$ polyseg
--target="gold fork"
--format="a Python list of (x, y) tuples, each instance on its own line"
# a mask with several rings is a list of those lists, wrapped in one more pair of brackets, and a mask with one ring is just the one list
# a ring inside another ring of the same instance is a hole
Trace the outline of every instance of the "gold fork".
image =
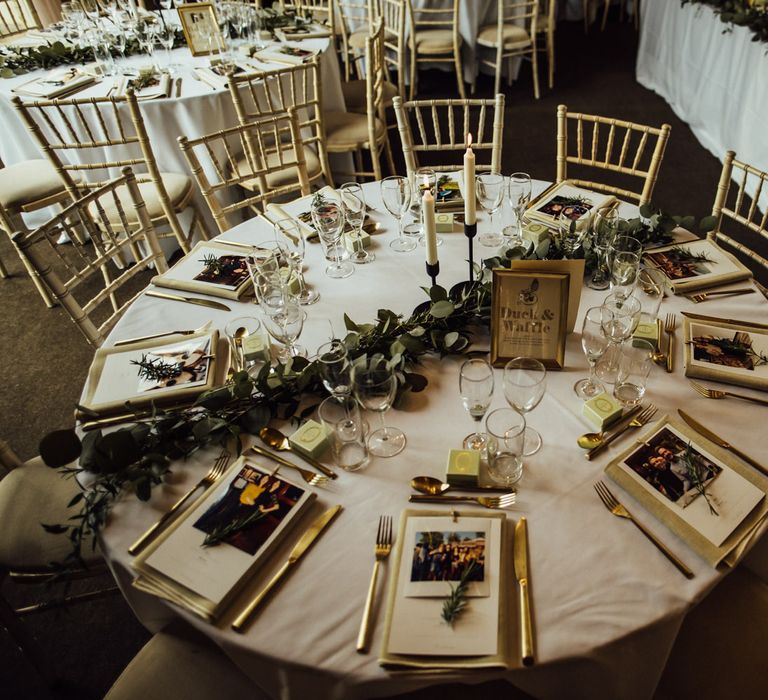
[(669, 313), (666, 317), (664, 329), (668, 336), (667, 354), (666, 371), (670, 374), (673, 370), (674, 333), (677, 323), (675, 314)]
[(660, 551), (688, 578), (693, 578), (693, 572), (680, 560), (669, 549), (638, 521), (634, 518), (624, 505), (619, 502), (608, 488), (602, 481), (598, 481), (594, 486), (597, 493), (604, 505), (612, 514), (622, 518), (629, 519), (649, 540), (653, 542)]
[(137, 540), (128, 549), (129, 554), (135, 555), (154, 537), (183, 505), (199, 488), (204, 487), (206, 490), (218, 480), (225, 472), (231, 458), (230, 453), (224, 448), (206, 475), (191, 489), (180, 499), (154, 524)]
[(590, 460), (599, 453), (630, 428), (638, 428), (643, 426), (657, 413), (657, 409), (654, 404), (650, 404), (638, 414), (632, 420), (616, 431), (606, 436), (602, 442), (585, 453), (586, 460)]
[(328, 477), (307, 469), (301, 467), (292, 462), (272, 453), (267, 450), (254, 445), (251, 450), (280, 464), (298, 471), (305, 482), (310, 485), (319, 487), (324, 485), (329, 481)]
[(728, 397), (728, 396), (738, 398), (763, 405), (768, 405), (768, 400), (753, 397), (737, 393), (709, 388), (699, 384), (689, 379), (691, 385), (695, 391), (706, 398), (713, 399), (722, 399)]
[(751, 288), (743, 288), (745, 289), (726, 290), (706, 292), (691, 295), (687, 295), (687, 298), (695, 303), (700, 303), (706, 301), (712, 296), (729, 295), (733, 295), (735, 296), (753, 293), (755, 290)]
[(479, 496), (475, 497), (471, 496), (442, 496), (420, 495), (412, 495), (408, 498), (410, 502), (449, 503), (458, 503), (463, 502), (476, 503), (490, 509), (498, 509), (505, 508), (515, 503), (516, 499), (516, 492), (510, 492), (497, 497)]
[(380, 516), (375, 545), (375, 561), (367, 595), (356, 646), (356, 650), (360, 653), (366, 653), (368, 649), (370, 632), (370, 626), (377, 581), (378, 571), (380, 563), (388, 557), (392, 548), (392, 516)]

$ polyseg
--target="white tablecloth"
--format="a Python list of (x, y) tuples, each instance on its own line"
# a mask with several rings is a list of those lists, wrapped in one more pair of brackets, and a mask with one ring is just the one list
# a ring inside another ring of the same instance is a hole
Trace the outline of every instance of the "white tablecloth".
[[(631, 524), (609, 515), (592, 490), (608, 460), (626, 445), (626, 441), (593, 462), (586, 461), (574, 439), (589, 428), (580, 417), (581, 402), (572, 391), (573, 383), (588, 372), (577, 332), (568, 337), (565, 370), (548, 374), (547, 394), (528, 419), (544, 436), (543, 450), (526, 461), (517, 504), (508, 517), (528, 516), (538, 664), (505, 672), (438, 675), (392, 674), (377, 666), (383, 616), (379, 605), (370, 655), (359, 655), (353, 649), (372, 565), (376, 524), (380, 514), (396, 515), (408, 505), (409, 479), (422, 473), (442, 478), (448, 451), (474, 428), (458, 397), (458, 358), (426, 358), (420, 369), (430, 380), (425, 392), (409, 396), (405, 410), (390, 410), (386, 422), (404, 429), (409, 442), (404, 452), (392, 459), (375, 459), (363, 472), (343, 473), (330, 487), (317, 492), (321, 506), (343, 503), (344, 511), (275, 594), (243, 636), (228, 631), (236, 609), (214, 627), (134, 589), (127, 547), (208, 469), (217, 451), (210, 450), (176, 466), (167, 484), (156, 489), (146, 505), (127, 495), (115, 506), (102, 538), (105, 553), (125, 595), (141, 621), (153, 631), (179, 614), (204, 631), (272, 697), (287, 700), (366, 698), (394, 694), (456, 679), (469, 683), (502, 677), (540, 698), (650, 698), (686, 611), (715, 585), (721, 576), (617, 487), (617, 495), (695, 571), (695, 578), (687, 581)], [(307, 307), (308, 320), (300, 340), (312, 351), (329, 336), (328, 320), (338, 336), (344, 334), (343, 313), (360, 322), (371, 321), (380, 307), (406, 313), (425, 298), (419, 287), (427, 284), (423, 248), (401, 255), (387, 246), (397, 230), (384, 213), (376, 184), (365, 186), (367, 201), (385, 227), (374, 238), (375, 263), (360, 267), (345, 281), (324, 277), (325, 262), (318, 244), (310, 245), (306, 255), (307, 279), (323, 296), (316, 305)], [(759, 409), (743, 401), (714, 402), (695, 395), (682, 374), (682, 348), (678, 341), (675, 374), (654, 368), (646, 396), (666, 414), (681, 406), (759, 459), (764, 440), (753, 424)], [(194, 328), (209, 319), (222, 330), (229, 317), (257, 314), (253, 305), (228, 301), (232, 314), (143, 296), (129, 310), (108, 341), (177, 328)], [(466, 278), (466, 238), (457, 233), (442, 235), (440, 284), (447, 287)], [(758, 294), (707, 303), (707, 314), (766, 320), (768, 303)], [(228, 239), (256, 242), (273, 236), (264, 221), (252, 220), (225, 234)], [(261, 587), (288, 553), (284, 546), (251, 583), (242, 600)], [(663, 313), (691, 308), (691, 302), (673, 297), (663, 302)], [(584, 288), (580, 311), (601, 301), (603, 294)], [(499, 386), (491, 408), (506, 405)], [(476, 244), (476, 260), (491, 254)], [(513, 596), (516, 584), (511, 580), (505, 584)], [(391, 560), (383, 568), (390, 574)]]
[[(768, 170), (768, 140), (765, 136), (765, 126), (768, 113), (768, 56), (765, 43), (753, 41), (753, 33), (749, 28), (723, 24), (710, 8), (696, 4), (681, 5), (679, 1), (661, 0), (645, 0), (641, 13), (641, 38), (638, 52), (636, 74), (640, 83), (665, 98), (677, 115), (688, 124), (702, 145), (722, 161), (727, 150), (734, 150), (739, 158), (764, 171)], [(763, 193), (762, 206), (768, 205), (768, 194)]]

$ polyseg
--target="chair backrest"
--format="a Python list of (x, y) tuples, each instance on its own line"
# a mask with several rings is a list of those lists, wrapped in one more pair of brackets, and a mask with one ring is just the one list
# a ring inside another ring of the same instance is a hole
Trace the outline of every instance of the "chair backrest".
[[(497, 9), (497, 25), (500, 35), (504, 25), (513, 24), (522, 25), (531, 35), (537, 32), (537, 24), (538, 18), (541, 12), (539, 0), (497, 0), (498, 4)], [(502, 34), (500, 38), (504, 38)]]
[(405, 95), (406, 55), (406, 0), (377, 0), (378, 16), (382, 18), (384, 25), (384, 44), (385, 52), (384, 56), (385, 64), (388, 72), (394, 71), (397, 76), (398, 93)]
[(100, 186), (108, 182), (129, 165), (134, 172), (138, 183), (151, 182), (157, 190), (164, 216), (179, 244), (186, 253), (190, 250), (189, 238), (182, 228), (162, 179), (136, 97), (130, 89), (125, 96), (23, 102), (19, 97), (13, 98), (14, 106), (43, 152), (59, 174), (72, 199), (77, 199), (86, 189)]
[[(463, 168), (463, 155), (466, 150), (467, 136), (472, 134), (472, 147), (477, 156), (477, 171), (500, 171), (501, 166), (505, 97), (500, 93), (493, 99), (468, 99), (426, 100), (403, 102), (400, 97), (394, 97), (393, 102), (409, 177), (420, 167), (418, 153), (451, 153), (454, 157), (448, 162), (426, 164), (440, 171), (454, 171)], [(412, 130), (412, 123), (415, 119), (416, 131)], [(489, 158), (482, 158), (487, 150)], [(494, 117), (489, 125), (491, 113)], [(482, 163), (483, 159), (491, 162)]]
[[(558, 183), (567, 179), (575, 184), (637, 201), (641, 205), (650, 201), (671, 129), (669, 123), (657, 128), (601, 116), (569, 112), (564, 104), (557, 107), (557, 138), (556, 179)], [(631, 181), (635, 178), (641, 181), (642, 188), (638, 191), (568, 176), (568, 163), (612, 172)]]
[[(167, 271), (167, 266), (132, 170), (126, 166), (121, 176), (91, 191), (64, 208), (45, 224), (30, 232), (17, 231), (12, 237), (14, 244), (92, 345), (100, 346), (111, 328), (148, 281), (136, 277), (141, 271)], [(112, 215), (107, 213), (107, 208), (118, 211), (119, 223), (115, 225)], [(126, 211), (131, 211), (138, 223), (129, 224)], [(58, 244), (63, 234), (70, 242)]]
[(311, 16), (313, 20), (327, 24), (331, 32), (331, 36), (335, 35), (335, 29), (336, 17), (334, 0), (300, 0), (295, 4), (299, 15), (307, 16)]
[[(716, 193), (712, 213), (717, 219), (714, 229), (708, 233), (708, 238), (717, 242), (726, 244), (749, 258), (768, 272), (768, 259), (757, 252), (756, 248), (765, 248), (768, 237), (768, 174), (744, 162), (737, 160), (733, 151), (727, 151)], [(762, 214), (760, 209), (761, 199), (763, 208)]]
[(304, 145), (317, 153), (321, 166), (321, 172), (312, 174), (312, 181), (322, 178), (331, 183), (332, 178), (325, 145), (321, 75), (318, 56), (310, 61), (299, 65), (261, 72), (231, 75), (228, 80), (228, 85), (239, 123), (245, 124), (286, 112), (290, 108), (295, 108), (298, 117)]
[(0, 0), (0, 38), (6, 38), (21, 34), (31, 29), (38, 29), (43, 26), (34, 5), (26, 0)]
[(440, 7), (420, 6), (414, 9), (412, 0), (407, 0), (411, 29), (416, 31), (439, 30), (451, 30), (458, 36), (458, 18), (459, 0), (452, 0), (452, 3), (446, 3), (446, 6)]
[[(298, 119), (295, 110), (291, 108), (287, 112), (192, 139), (182, 136), (178, 141), (202, 193), (221, 232), (228, 230), (234, 223), (230, 218), (231, 214), (245, 210), (253, 211), (256, 205), (263, 207), (270, 199), (299, 190), (303, 196), (311, 193)], [(295, 175), (294, 181), (271, 189), (266, 186), (266, 177), (269, 173), (291, 169)], [(259, 188), (248, 187), (248, 196), (243, 196), (241, 185), (259, 181)], [(244, 164), (242, 154), (247, 158)]]
[(335, 0), (340, 29), (348, 36), (353, 31), (357, 29), (368, 27), (378, 15), (377, 0)]

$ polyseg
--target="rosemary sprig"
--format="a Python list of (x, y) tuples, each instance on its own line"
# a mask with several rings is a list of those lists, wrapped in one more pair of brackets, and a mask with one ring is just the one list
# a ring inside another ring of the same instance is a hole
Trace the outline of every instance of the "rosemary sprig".
[(146, 354), (142, 354), (141, 360), (131, 360), (131, 364), (135, 365), (139, 367), (138, 376), (149, 381), (161, 381), (167, 379), (178, 377), (181, 373), (181, 364), (176, 362), (169, 362), (165, 361), (161, 358), (149, 359)]
[(205, 266), (205, 272), (217, 276), (226, 271), (229, 265), (222, 263), (221, 259), (216, 254), (207, 254), (198, 262), (202, 262)]
[(705, 254), (707, 253), (695, 253), (683, 247), (675, 246), (668, 250), (668, 256), (673, 257), (678, 261), (697, 263), (698, 262), (705, 262), (714, 263), (716, 262)]
[(694, 452), (689, 442), (682, 457), (686, 469), (686, 473), (692, 485), (695, 489), (705, 500), (711, 514), (719, 516), (719, 514), (712, 504), (706, 489), (706, 480), (711, 474), (711, 470), (700, 462), (698, 455)]
[[(217, 546), (227, 537), (240, 531), (245, 529), (266, 516), (265, 512), (256, 506), (252, 512), (246, 515), (235, 518), (227, 524), (215, 527), (212, 532), (207, 534), (201, 546), (206, 547)], [(277, 504), (277, 496), (271, 495), (271, 505)]]
[(476, 564), (473, 560), (463, 572), (460, 578), (459, 582), (456, 586), (450, 585), (451, 592), (444, 602), (441, 615), (443, 620), (452, 626), (458, 617), (466, 608), (469, 602), (467, 596), (469, 581), (476, 568)]

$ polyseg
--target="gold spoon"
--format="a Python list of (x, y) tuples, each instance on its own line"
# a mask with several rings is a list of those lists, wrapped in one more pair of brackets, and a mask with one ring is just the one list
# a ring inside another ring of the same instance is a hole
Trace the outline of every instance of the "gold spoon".
[(428, 476), (416, 476), (411, 481), (411, 487), (415, 490), (428, 495), (438, 496), (451, 489), (463, 491), (484, 491), (515, 492), (514, 488), (509, 488), (489, 486), (457, 486), (443, 482), (436, 478)]
[[(579, 447), (588, 450), (595, 448), (603, 442), (606, 436), (606, 430), (599, 432), (591, 432), (583, 434), (577, 438), (577, 443)], [(636, 414), (640, 412), (641, 406), (635, 406), (622, 417), (610, 424), (610, 429), (620, 429), (625, 422), (634, 425), (635, 418)]]
[(295, 451), (292, 447), (287, 437), (278, 429), (268, 427), (264, 427), (259, 432), (259, 436), (264, 443), (269, 447), (278, 451), (287, 451), (296, 454), (327, 476), (332, 479), (336, 479), (338, 475), (329, 468), (316, 460), (302, 453)]
[(249, 332), (247, 328), (243, 327), (238, 327), (233, 336), (235, 347), (235, 351), (237, 370), (244, 370), (245, 362), (243, 351), (243, 338), (248, 336)]

